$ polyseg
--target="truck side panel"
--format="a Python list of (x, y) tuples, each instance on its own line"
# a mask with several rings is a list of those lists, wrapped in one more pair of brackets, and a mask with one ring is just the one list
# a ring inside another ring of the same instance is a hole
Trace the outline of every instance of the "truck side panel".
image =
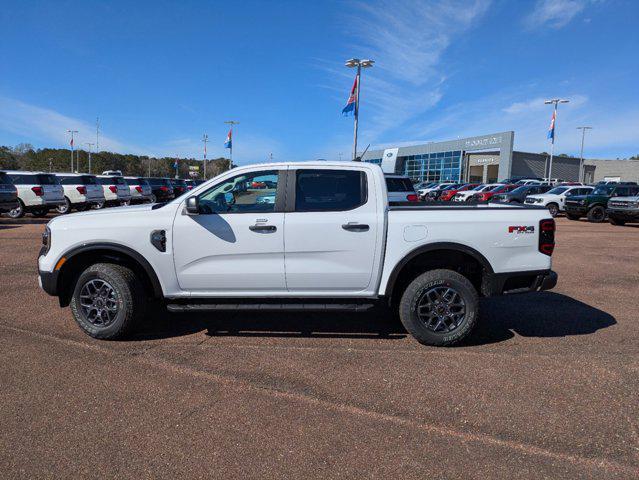
[(494, 273), (545, 270), (551, 268), (551, 258), (538, 251), (539, 221), (549, 217), (548, 211), (542, 210), (486, 207), (475, 209), (440, 209), (392, 210), (388, 213), (387, 247), (379, 291), (381, 295), (386, 295), (389, 279), (395, 267), (411, 252), (423, 246), (436, 243), (450, 243), (469, 247), (480, 253), (489, 263)]

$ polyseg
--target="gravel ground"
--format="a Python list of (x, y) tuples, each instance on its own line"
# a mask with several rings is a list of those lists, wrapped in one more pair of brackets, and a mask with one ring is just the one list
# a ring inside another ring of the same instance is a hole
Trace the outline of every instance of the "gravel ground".
[(461, 347), (442, 349), (422, 347), (408, 336), (398, 321), (380, 314), (267, 314), (162, 315), (143, 326), (129, 342), (95, 341), (79, 332), (68, 310), (38, 289), (36, 257), (45, 221), (27, 218), (17, 221), (0, 219), (0, 476), (5, 479), (22, 478), (443, 478), (639, 478), (639, 228), (559, 220), (554, 269), (560, 274), (554, 291), (483, 300), (479, 330)]

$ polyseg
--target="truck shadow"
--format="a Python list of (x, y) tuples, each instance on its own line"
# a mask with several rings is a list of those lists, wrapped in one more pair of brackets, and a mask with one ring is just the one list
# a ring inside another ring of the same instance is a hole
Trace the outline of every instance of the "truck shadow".
[(614, 317), (606, 312), (562, 294), (550, 292), (533, 293), (482, 299), (478, 326), (471, 336), (462, 343), (467, 346), (496, 343), (512, 339), (516, 334), (525, 337), (560, 337), (591, 334), (601, 329), (609, 327), (617, 323)]
[[(173, 314), (162, 311), (155, 314), (132, 339), (157, 339), (182, 336), (204, 331), (211, 336), (257, 337), (304, 337), (327, 338), (378, 339), (398, 340), (408, 336), (396, 314), (385, 308), (377, 308), (364, 313), (333, 313), (220, 312), (212, 313)], [(616, 324), (615, 318), (605, 312), (562, 294), (546, 292), (482, 299), (479, 322), (475, 332), (459, 346), (475, 346), (502, 342), (514, 338), (515, 334), (525, 337), (559, 337), (590, 334)]]

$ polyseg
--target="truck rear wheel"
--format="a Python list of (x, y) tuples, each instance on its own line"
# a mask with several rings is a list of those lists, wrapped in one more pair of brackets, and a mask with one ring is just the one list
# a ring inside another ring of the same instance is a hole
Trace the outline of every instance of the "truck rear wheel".
[(124, 337), (144, 315), (145, 300), (143, 286), (133, 271), (120, 265), (105, 263), (98, 263), (88, 267), (77, 280), (70, 305), (75, 320), (83, 331), (92, 337), (102, 339), (114, 339)]
[(460, 341), (470, 333), (476, 325), (478, 313), (478, 294), (471, 282), (464, 276), (454, 271), (445, 269), (438, 269), (423, 273), (410, 283), (402, 295), (399, 307), (400, 319), (407, 331), (419, 342), (425, 345), (440, 346), (451, 346)]

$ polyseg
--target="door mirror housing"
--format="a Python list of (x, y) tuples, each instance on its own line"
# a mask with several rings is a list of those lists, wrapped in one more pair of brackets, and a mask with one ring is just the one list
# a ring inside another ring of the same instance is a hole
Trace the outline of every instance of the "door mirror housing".
[(193, 196), (186, 199), (186, 211), (188, 215), (198, 215), (199, 213), (199, 200), (197, 196)]

